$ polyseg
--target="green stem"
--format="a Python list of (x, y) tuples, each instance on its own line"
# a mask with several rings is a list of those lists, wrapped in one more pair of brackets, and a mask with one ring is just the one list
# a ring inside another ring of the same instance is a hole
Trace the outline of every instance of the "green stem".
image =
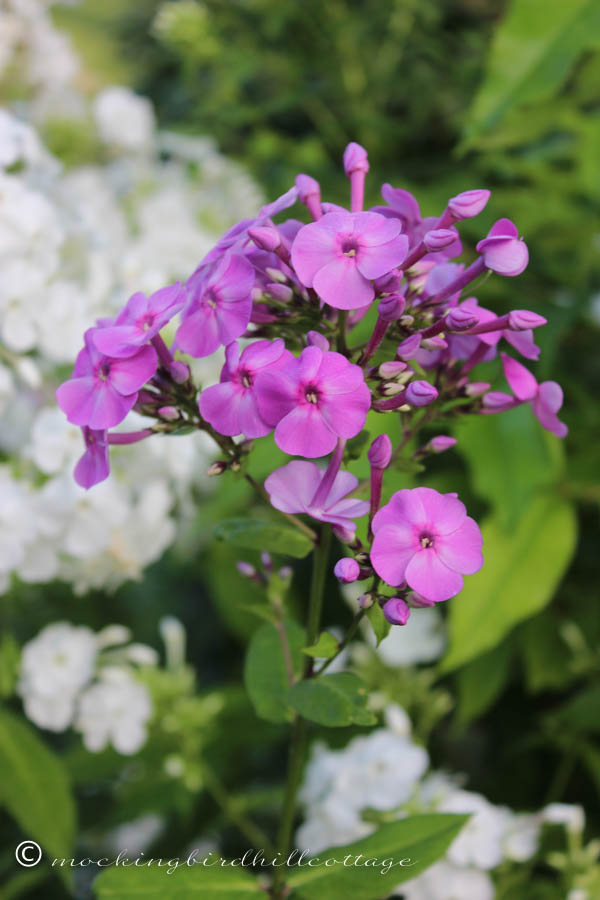
[(343, 651), (353, 638), (357, 631), (361, 622), (365, 615), (365, 609), (360, 609), (355, 615), (344, 637), (340, 643), (337, 652), (323, 663), (319, 669), (314, 672), (314, 677), (321, 675), (334, 661)]
[(275, 852), (269, 839), (265, 832), (242, 811), (236, 802), (230, 795), (212, 768), (203, 763), (202, 770), (203, 784), (222, 811), (225, 816), (250, 842), (255, 850), (264, 849), (270, 854)]
[(346, 332), (348, 316), (348, 310), (339, 310), (338, 315), (338, 326), (337, 341), (336, 345), (339, 352), (345, 355), (348, 355), (348, 350), (346, 340)]
[[(284, 857), (290, 852), (298, 791), (300, 786), (307, 747), (307, 721), (297, 714), (293, 723), (290, 744), (285, 792), (277, 843), (278, 850)], [(321, 530), (318, 543), (314, 552), (312, 577), (306, 631), (306, 645), (310, 646), (316, 642), (319, 630), (331, 540), (331, 528), (325, 524)], [(281, 900), (284, 895), (286, 866), (275, 868), (272, 887), (274, 900)], [(310, 676), (312, 669), (312, 659), (308, 657), (305, 666), (304, 677)]]

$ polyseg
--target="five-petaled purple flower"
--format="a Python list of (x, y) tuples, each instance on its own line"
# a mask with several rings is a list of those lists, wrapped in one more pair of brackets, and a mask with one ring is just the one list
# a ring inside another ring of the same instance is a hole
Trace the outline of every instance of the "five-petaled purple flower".
[(253, 266), (245, 257), (237, 254), (226, 254), (208, 276), (204, 270), (195, 274), (188, 283), (189, 302), (184, 311), (181, 324), (177, 332), (177, 343), (181, 350), (195, 357), (206, 357), (223, 345), (227, 345), (244, 333), (249, 323), (252, 309), (251, 291), (254, 285), (255, 275)]
[(94, 340), (96, 329), (89, 329), (85, 335), (85, 347), (80, 351), (75, 364), (72, 378), (59, 386), (56, 393), (58, 404), (71, 423), (88, 427), (94, 431), (108, 429), (121, 423), (136, 402), (139, 391), (156, 372), (157, 356), (153, 347), (145, 346), (127, 358), (117, 359), (106, 356), (96, 348)]
[(339, 470), (324, 497), (319, 490), (326, 472), (314, 463), (302, 460), (294, 460), (267, 476), (265, 487), (269, 495), (271, 504), (280, 511), (294, 514), (305, 513), (320, 521), (328, 523), (351, 532), (355, 532), (356, 524), (353, 520), (362, 517), (368, 512), (370, 503), (346, 496), (358, 486), (358, 479), (350, 472)]
[(475, 521), (467, 516), (465, 507), (455, 493), (441, 494), (430, 488), (421, 487), (396, 491), (388, 504), (379, 510), (372, 521), (374, 537), (371, 553), (371, 562), (378, 575), (390, 585), (397, 586), (405, 582), (414, 590), (429, 600), (436, 602), (444, 601), (460, 592), (463, 586), (463, 574), (475, 574), (483, 565), (481, 532)]
[(292, 354), (286, 350), (283, 340), (278, 339), (274, 341), (262, 340), (249, 345), (241, 353), (237, 342), (231, 343), (226, 350), (226, 362), (221, 374), (221, 382), (205, 389), (202, 393), (199, 402), (200, 411), (204, 419), (210, 423), (219, 433), (229, 436), (243, 434), (248, 438), (257, 438), (268, 434), (273, 428), (261, 417), (257, 403), (255, 379), (260, 372), (278, 370), (293, 360)]
[(494, 413), (506, 411), (525, 402), (530, 402), (535, 416), (544, 428), (560, 438), (567, 437), (568, 427), (556, 416), (563, 404), (563, 391), (559, 384), (553, 381), (538, 382), (525, 366), (503, 353), (502, 360), (505, 376), (515, 396), (496, 391), (487, 393), (483, 399), (484, 413)]
[(381, 277), (400, 264), (406, 255), (408, 248), (408, 238), (401, 234), (401, 222), (397, 219), (388, 219), (376, 213), (366, 212), (351, 213), (341, 212), (329, 212), (318, 220), (301, 228), (294, 241), (291, 255), (294, 268), (302, 283), (313, 288), (323, 301), (336, 308), (346, 310), (364, 307), (373, 300), (375, 293), (371, 280)]
[(132, 296), (111, 325), (97, 330), (94, 334), (94, 344), (101, 353), (116, 358), (123, 358), (133, 355), (142, 346), (150, 341), (183, 307), (185, 296), (180, 283), (160, 289), (148, 297), (142, 293), (137, 293)]
[(281, 370), (260, 373), (255, 381), (259, 411), (263, 420), (272, 426), (276, 426), (275, 441), (284, 452), (311, 458), (321, 457), (332, 451), (339, 437), (350, 438), (358, 434), (364, 424), (371, 400), (370, 390), (365, 383), (361, 367), (350, 363), (342, 354), (331, 351), (324, 352), (316, 346), (306, 347), (298, 359), (294, 359)]

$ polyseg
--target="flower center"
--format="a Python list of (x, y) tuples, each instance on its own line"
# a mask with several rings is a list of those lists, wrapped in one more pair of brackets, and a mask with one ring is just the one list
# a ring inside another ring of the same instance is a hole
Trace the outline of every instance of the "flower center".
[(433, 537), (428, 533), (422, 533), (419, 538), (421, 547), (425, 549), (428, 548), (433, 547), (434, 543)]
[(342, 251), (345, 256), (350, 258), (354, 258), (357, 255), (358, 245), (355, 239), (348, 239), (343, 242), (342, 247)]
[(219, 298), (213, 290), (210, 290), (205, 293), (204, 302), (205, 304), (212, 309), (216, 309), (218, 305)]
[(309, 385), (305, 388), (305, 398), (307, 402), (313, 404), (317, 404), (319, 400), (319, 393), (316, 387)]
[(243, 371), (241, 374), (241, 382), (242, 386), (246, 388), (250, 388), (253, 383), (251, 374), (247, 371)]
[(101, 381), (106, 382), (108, 379), (110, 371), (110, 362), (103, 362), (100, 366), (97, 372), (97, 376)]

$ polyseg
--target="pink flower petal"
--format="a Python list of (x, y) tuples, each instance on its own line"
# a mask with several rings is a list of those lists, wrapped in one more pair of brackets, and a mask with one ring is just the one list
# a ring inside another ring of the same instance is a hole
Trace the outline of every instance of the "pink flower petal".
[(416, 539), (414, 530), (410, 525), (399, 522), (392, 524), (387, 524), (379, 529), (375, 535), (370, 556), (373, 567), (379, 576), (387, 583), (393, 586), (401, 584), (405, 579), (406, 569), (415, 554), (419, 552), (419, 545)]
[(275, 441), (278, 447), (286, 453), (312, 458), (324, 456), (333, 450), (337, 442), (337, 435), (328, 428), (316, 406), (308, 404), (294, 408), (277, 425), (275, 432)]
[(180, 324), (176, 336), (177, 343), (182, 351), (196, 358), (206, 357), (216, 351), (221, 344), (217, 319), (215, 310), (203, 306), (200, 310), (188, 317)]
[(157, 368), (157, 357), (156, 352), (152, 346), (145, 346), (134, 355), (128, 358), (111, 361), (108, 379), (113, 388), (124, 396), (134, 393), (144, 386), (155, 373)]
[[(284, 354), (285, 348), (283, 340), (279, 338), (273, 341), (265, 340), (259, 340), (245, 348), (241, 357), (243, 364), (249, 371), (256, 372), (279, 361)], [(291, 357), (291, 353), (287, 356)]]
[(506, 379), (515, 396), (522, 401), (532, 400), (536, 396), (538, 389), (538, 383), (534, 376), (520, 363), (505, 354), (501, 354), (502, 362)]
[(302, 283), (309, 287), (313, 287), (313, 280), (318, 271), (328, 264), (334, 257), (337, 245), (336, 234), (322, 224), (329, 216), (324, 216), (321, 220), (307, 225), (300, 229), (292, 245), (291, 256), (293, 266)]
[(428, 527), (434, 530), (436, 534), (446, 534), (456, 531), (464, 522), (466, 515), (466, 509), (464, 505), (454, 494), (442, 494), (435, 490), (424, 487), (414, 489), (419, 491), (419, 497), (426, 515)]
[(369, 248), (390, 242), (397, 238), (402, 229), (401, 222), (397, 219), (387, 218), (376, 213), (370, 212), (360, 212), (353, 215), (354, 223), (354, 234), (359, 238), (361, 246)]
[(244, 389), (231, 382), (227, 382), (211, 386), (205, 389), (200, 396), (198, 405), (203, 418), (221, 434), (228, 436), (234, 436), (242, 433), (240, 421), (240, 407)]
[(270, 370), (257, 374), (254, 384), (260, 416), (270, 425), (274, 426), (285, 416), (296, 407), (298, 400), (298, 386), (292, 370), (274, 371)]
[(340, 309), (356, 309), (368, 305), (374, 298), (374, 289), (368, 280), (361, 275), (357, 268), (356, 258), (341, 256), (330, 261), (317, 272), (312, 282), (314, 289), (322, 300), (334, 307)]
[(316, 491), (323, 475), (323, 471), (316, 464), (299, 460), (295, 460), (269, 474), (265, 482), (265, 487), (270, 497), (271, 504), (276, 508), (284, 512), (297, 513), (305, 511)]
[(409, 586), (424, 597), (435, 602), (445, 601), (459, 593), (463, 587), (464, 581), (461, 575), (447, 567), (441, 560), (433, 548), (422, 549), (413, 556), (406, 567), (405, 578)]
[(259, 412), (254, 391), (250, 390), (246, 390), (241, 395), (239, 409), (239, 421), (241, 433), (250, 439), (262, 437), (270, 433), (272, 427), (265, 423)]
[(339, 436), (346, 439), (356, 436), (364, 426), (371, 399), (369, 389), (363, 384), (359, 389), (351, 393), (335, 396), (331, 399), (323, 398), (319, 404), (319, 410), (324, 420), (331, 429)]
[[(359, 272), (367, 279), (379, 278), (401, 264), (408, 252), (408, 238), (404, 235), (400, 235), (391, 241), (373, 246), (361, 246), (357, 253), (356, 259)], [(395, 220), (386, 220), (391, 223)]]
[(449, 568), (460, 573), (470, 575), (478, 571), (483, 566), (483, 558), (481, 550), (482, 544), (481, 532), (476, 522), (467, 516), (461, 526), (451, 533), (439, 534), (435, 537), (434, 549), (443, 563)]

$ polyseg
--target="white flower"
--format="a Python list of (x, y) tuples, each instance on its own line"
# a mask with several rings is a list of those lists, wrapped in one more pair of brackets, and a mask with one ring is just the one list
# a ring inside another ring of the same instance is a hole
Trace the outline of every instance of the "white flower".
[(505, 858), (517, 862), (523, 862), (534, 856), (538, 849), (541, 819), (540, 815), (517, 814), (512, 816), (505, 833), (503, 845)]
[(403, 895), (407, 900), (492, 900), (495, 896), (495, 890), (493, 882), (487, 873), (469, 868), (459, 868), (444, 861), (440, 861), (429, 868), (416, 878), (398, 886), (397, 891)]
[(155, 123), (152, 105), (148, 99), (137, 95), (127, 88), (119, 86), (105, 88), (96, 98), (93, 105), (93, 112), (101, 139), (108, 144), (122, 149), (135, 151), (147, 148), (153, 137)]
[(101, 671), (99, 680), (85, 691), (79, 699), (77, 714), (74, 727), (81, 732), (84, 744), (90, 752), (100, 752), (110, 743), (121, 754), (130, 755), (139, 751), (146, 741), (147, 735), (147, 724), (152, 715), (152, 703), (147, 687), (134, 680), (127, 669), (112, 667), (107, 667)]
[(127, 850), (127, 855), (132, 858), (141, 854), (155, 841), (162, 832), (165, 826), (164, 818), (155, 814), (146, 814), (134, 820), (125, 823), (110, 831), (106, 836), (105, 841), (108, 848), (117, 855), (121, 851)]
[(449, 848), (447, 856), (450, 861), (459, 866), (472, 866), (485, 870), (491, 870), (501, 863), (504, 856), (503, 849), (503, 841), (506, 828), (510, 821), (510, 812), (507, 808), (494, 806), (486, 798), (479, 794), (458, 789), (448, 794), (437, 807), (440, 812), (457, 813), (469, 813), (471, 816)]
[(64, 622), (58, 622), (46, 627), (31, 641), (24, 646), (22, 653), (20, 677), (18, 691), (24, 702), (26, 715), (39, 726), (57, 731), (63, 730), (70, 724), (74, 711), (74, 697), (91, 679), (95, 668), (97, 649), (95, 636), (89, 628), (82, 626), (74, 626)]
[(585, 812), (582, 806), (562, 803), (552, 803), (543, 808), (541, 813), (542, 821), (551, 824), (560, 824), (565, 826), (569, 832), (576, 834), (580, 833), (584, 830), (585, 824)]

